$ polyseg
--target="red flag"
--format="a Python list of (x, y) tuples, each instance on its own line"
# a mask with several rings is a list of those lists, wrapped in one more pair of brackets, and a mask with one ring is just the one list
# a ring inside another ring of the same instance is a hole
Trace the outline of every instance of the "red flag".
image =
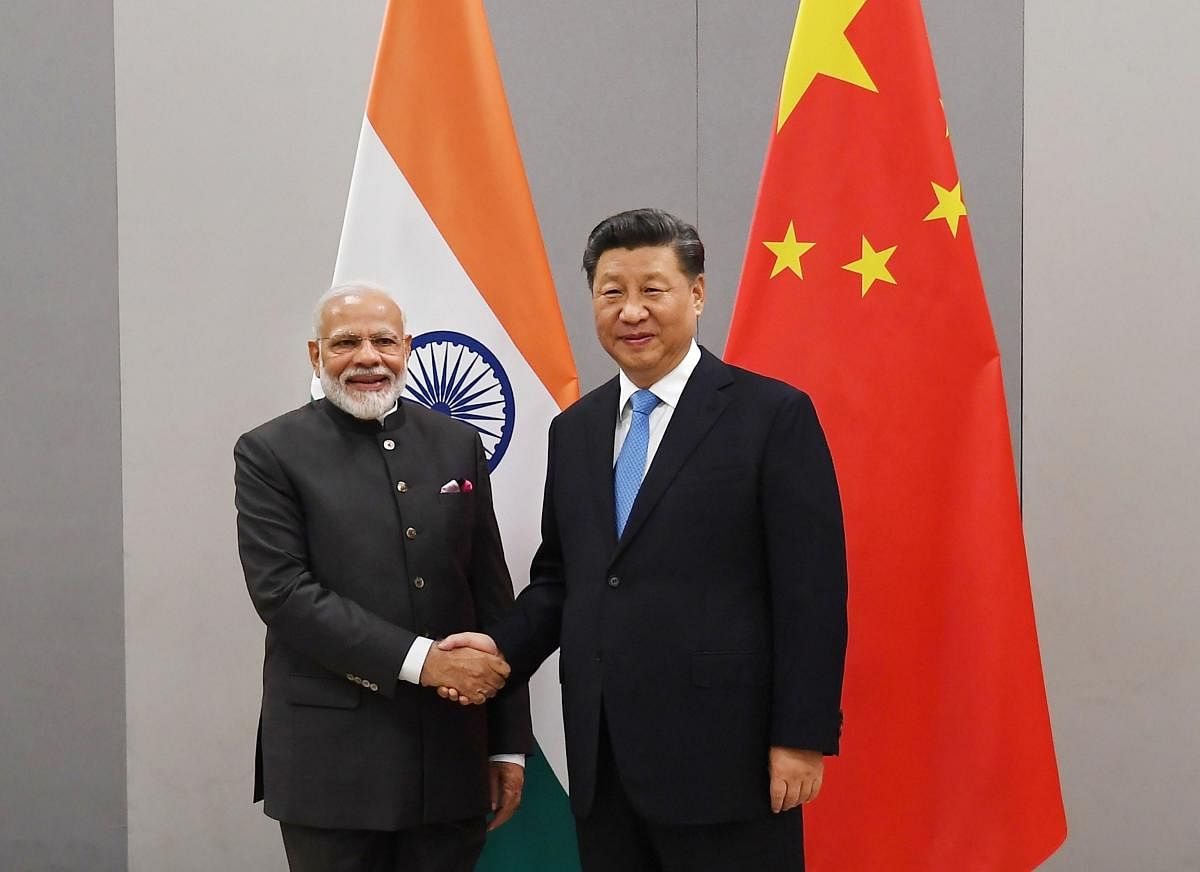
[(918, 0), (802, 0), (787, 62), (774, 135), (770, 142), (727, 348), (729, 361), (785, 380), (811, 393), (828, 435), (844, 500), (850, 579), (850, 639), (844, 695), (845, 726), (840, 758), (829, 761), (823, 793), (805, 814), (810, 869), (944, 872), (1033, 869), (1064, 841), (1066, 826), (1038, 649), (997, 344), (989, 318)]

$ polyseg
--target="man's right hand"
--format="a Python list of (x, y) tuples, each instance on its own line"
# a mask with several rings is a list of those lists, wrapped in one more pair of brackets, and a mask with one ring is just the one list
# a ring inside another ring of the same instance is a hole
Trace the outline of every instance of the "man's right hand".
[[(456, 699), (463, 704), (479, 704), (494, 696), (503, 686), (510, 672), (508, 664), (496, 654), (494, 644), (490, 652), (464, 646), (443, 647), (439, 644), (431, 647), (425, 660), (420, 677), (420, 685), (437, 687), (444, 698)], [(443, 693), (444, 689), (454, 689), (454, 696)]]
[[(445, 637), (430, 649), (430, 656), (436, 651), (443, 653), (460, 653), (471, 652), (482, 655), (492, 655), (504, 665), (504, 678), (508, 676), (509, 668), (499, 651), (494, 640), (486, 634), (475, 632), (462, 632)], [(457, 701), (464, 706), (487, 701), (476, 694), (465, 692), (463, 686), (449, 682), (439, 684), (437, 691), (442, 698)], [(422, 683), (426, 682), (422, 673)]]

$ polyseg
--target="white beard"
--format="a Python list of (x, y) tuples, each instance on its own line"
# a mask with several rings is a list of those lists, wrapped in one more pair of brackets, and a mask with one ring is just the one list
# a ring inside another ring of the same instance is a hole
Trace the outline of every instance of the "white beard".
[[(404, 389), (404, 375), (398, 377), (384, 366), (371, 368), (357, 367), (349, 367), (342, 372), (339, 378), (335, 379), (326, 372), (322, 363), (319, 368), (319, 379), (326, 399), (338, 408), (356, 418), (364, 420), (376, 420), (391, 410), (397, 402)], [(349, 388), (346, 383), (349, 378), (358, 375), (385, 375), (392, 381), (387, 388), (373, 392), (359, 392)]]

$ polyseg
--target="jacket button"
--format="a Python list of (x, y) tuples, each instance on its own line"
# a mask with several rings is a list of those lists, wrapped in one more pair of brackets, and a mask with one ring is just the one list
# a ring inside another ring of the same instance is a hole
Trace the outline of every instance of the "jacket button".
[(406, 493), (408, 489), (407, 483), (403, 481), (399, 481), (396, 486), (397, 491), (401, 493)]
[(405, 532), (406, 539), (413, 540), (417, 537), (417, 531), (412, 527), (408, 527)]
[(390, 439), (385, 439), (382, 444), (384, 449), (389, 451), (395, 449), (395, 442)]
[(414, 587), (418, 589), (422, 589), (425, 585), (425, 581), (422, 577), (418, 576), (413, 579), (413, 583)]
[(615, 588), (619, 586), (620, 582), (619, 578), (617, 576), (613, 576), (608, 579), (608, 586)]

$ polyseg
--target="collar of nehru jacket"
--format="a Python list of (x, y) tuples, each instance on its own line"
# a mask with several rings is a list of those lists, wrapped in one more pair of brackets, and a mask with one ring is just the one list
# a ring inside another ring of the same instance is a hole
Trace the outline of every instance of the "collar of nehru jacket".
[(312, 405), (322, 409), (338, 426), (344, 429), (371, 434), (398, 429), (403, 423), (405, 416), (405, 404), (399, 400), (391, 412), (384, 416), (383, 420), (375, 419), (359, 419), (336, 406), (327, 399), (323, 398), (312, 401)]

